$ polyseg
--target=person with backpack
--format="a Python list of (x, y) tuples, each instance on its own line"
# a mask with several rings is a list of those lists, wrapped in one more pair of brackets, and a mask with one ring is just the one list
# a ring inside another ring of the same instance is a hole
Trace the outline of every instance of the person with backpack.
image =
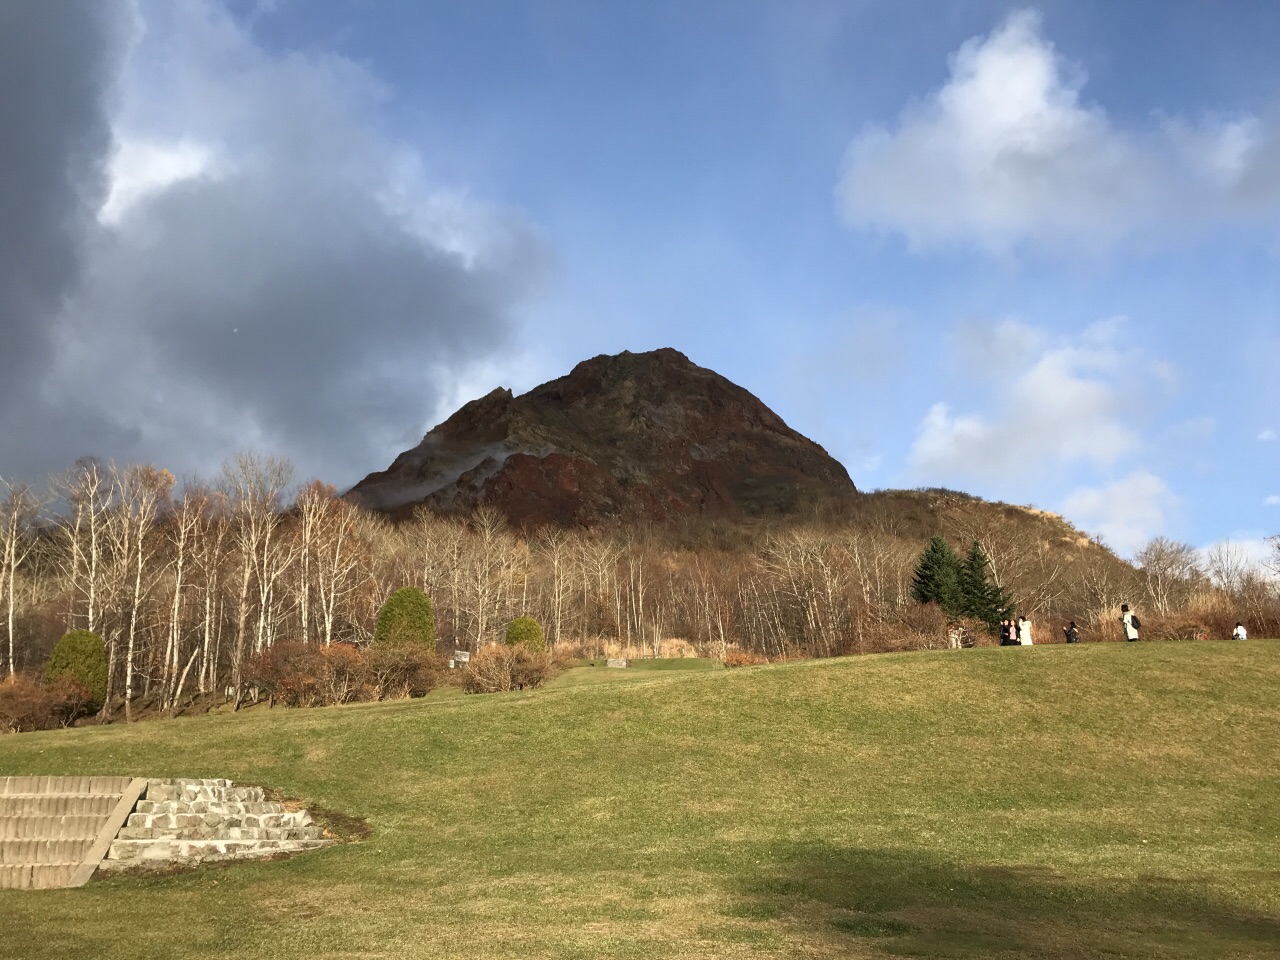
[(1069, 626), (1063, 628), (1066, 643), (1080, 643), (1080, 635), (1075, 621), (1070, 621)]
[(1125, 634), (1126, 641), (1131, 642), (1139, 641), (1140, 619), (1132, 612), (1127, 604), (1122, 604), (1121, 611), (1122, 612), (1121, 621)]
[(1238, 621), (1232, 634), (1232, 640), (1247, 640), (1247, 631), (1241, 622)]

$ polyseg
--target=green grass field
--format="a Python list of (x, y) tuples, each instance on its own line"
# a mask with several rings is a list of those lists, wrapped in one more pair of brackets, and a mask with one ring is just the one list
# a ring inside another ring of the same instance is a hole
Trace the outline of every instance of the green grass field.
[(75, 891), (0, 892), (0, 956), (30, 958), (456, 958), (1187, 957), (1278, 957), (1280, 946), (1280, 642), (1051, 646), (876, 656), (728, 670), (615, 671), (587, 668), (542, 691), (312, 710), (275, 711), (0, 737), (0, 774), (116, 774), (221, 777), (273, 786), (318, 805), (367, 818), (372, 838), (284, 861), (200, 869), (171, 877), (114, 876)]

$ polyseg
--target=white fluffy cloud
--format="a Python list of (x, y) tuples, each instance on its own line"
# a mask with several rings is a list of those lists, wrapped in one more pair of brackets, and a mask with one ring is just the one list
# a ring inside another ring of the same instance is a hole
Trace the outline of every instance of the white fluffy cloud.
[(920, 424), (910, 459), (912, 470), (924, 479), (945, 479), (956, 475), (1029, 478), (1066, 463), (1083, 462), (1101, 469), (1110, 468), (1138, 447), (1138, 435), (1129, 423), (1135, 400), (1134, 377), (1126, 371), (1134, 354), (1118, 346), (1118, 322), (1098, 323), (1073, 340), (1051, 343), (1039, 330), (1013, 320), (994, 325), (968, 324), (961, 327), (954, 338), (957, 355), (967, 368), (987, 381), (1000, 384), (993, 414), (954, 412), (944, 401), (933, 404)]
[(129, 138), (125, 134), (118, 139), (114, 154), (108, 167), (110, 192), (98, 216), (100, 222), (116, 228), (129, 209), (183, 181), (217, 175), (217, 166), (212, 148), (184, 137), (171, 142), (151, 142)]
[(1179, 501), (1162, 479), (1146, 471), (1136, 471), (1123, 478), (1102, 486), (1077, 489), (1063, 503), (1063, 513), (1069, 519), (1087, 529), (1099, 533), (1109, 545), (1120, 554), (1129, 555), (1151, 538), (1164, 530), (1171, 511), (1177, 507)]
[(861, 133), (849, 147), (837, 192), (840, 209), (852, 226), (901, 232), (916, 246), (967, 241), (994, 252), (1006, 252), (1027, 243), (1056, 248), (1102, 248), (1136, 231), (1214, 217), (1275, 217), (1280, 207), (1280, 133), (1254, 117), (1217, 118), (1195, 123), (1179, 118), (1163, 120), (1147, 130), (1128, 131), (1115, 125), (1102, 107), (1081, 100), (1085, 71), (1064, 59), (1042, 35), (1040, 15), (1026, 10), (1014, 13), (989, 36), (969, 39), (951, 59), (949, 80), (924, 100), (906, 108), (893, 129), (871, 128)]

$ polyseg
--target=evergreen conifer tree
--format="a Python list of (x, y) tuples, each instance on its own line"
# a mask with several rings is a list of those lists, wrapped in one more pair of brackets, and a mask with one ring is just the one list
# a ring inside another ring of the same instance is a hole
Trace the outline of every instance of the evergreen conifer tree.
[(983, 621), (992, 630), (997, 628), (1001, 620), (1012, 615), (1012, 606), (1006, 592), (989, 579), (989, 562), (980, 544), (974, 541), (959, 573), (959, 585), (962, 614)]
[(95, 712), (102, 708), (106, 696), (108, 665), (106, 649), (103, 640), (95, 633), (84, 630), (76, 630), (67, 633), (58, 640), (45, 667), (44, 682), (50, 685), (65, 673), (89, 690), (91, 698), (86, 706), (90, 712)]
[(912, 594), (917, 601), (923, 603), (936, 602), (948, 614), (954, 616), (963, 612), (963, 598), (960, 587), (961, 563), (957, 555), (943, 537), (935, 536), (930, 541), (918, 562), (912, 584)]

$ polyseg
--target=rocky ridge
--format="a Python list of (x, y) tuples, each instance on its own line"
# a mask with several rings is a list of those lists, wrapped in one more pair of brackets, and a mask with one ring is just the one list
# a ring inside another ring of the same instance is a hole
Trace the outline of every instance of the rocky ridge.
[(572, 372), (517, 397), (503, 387), (463, 406), (384, 470), (368, 475), (347, 494), (355, 503), (379, 512), (405, 516), (420, 504), (441, 514), (462, 514), (484, 505), (496, 507), (514, 524), (586, 526), (613, 521), (666, 521), (689, 515), (738, 516), (784, 515), (824, 502), (848, 500), (857, 492), (845, 469), (817, 444), (798, 433), (748, 391), (668, 347), (650, 352), (598, 356), (577, 365)]

